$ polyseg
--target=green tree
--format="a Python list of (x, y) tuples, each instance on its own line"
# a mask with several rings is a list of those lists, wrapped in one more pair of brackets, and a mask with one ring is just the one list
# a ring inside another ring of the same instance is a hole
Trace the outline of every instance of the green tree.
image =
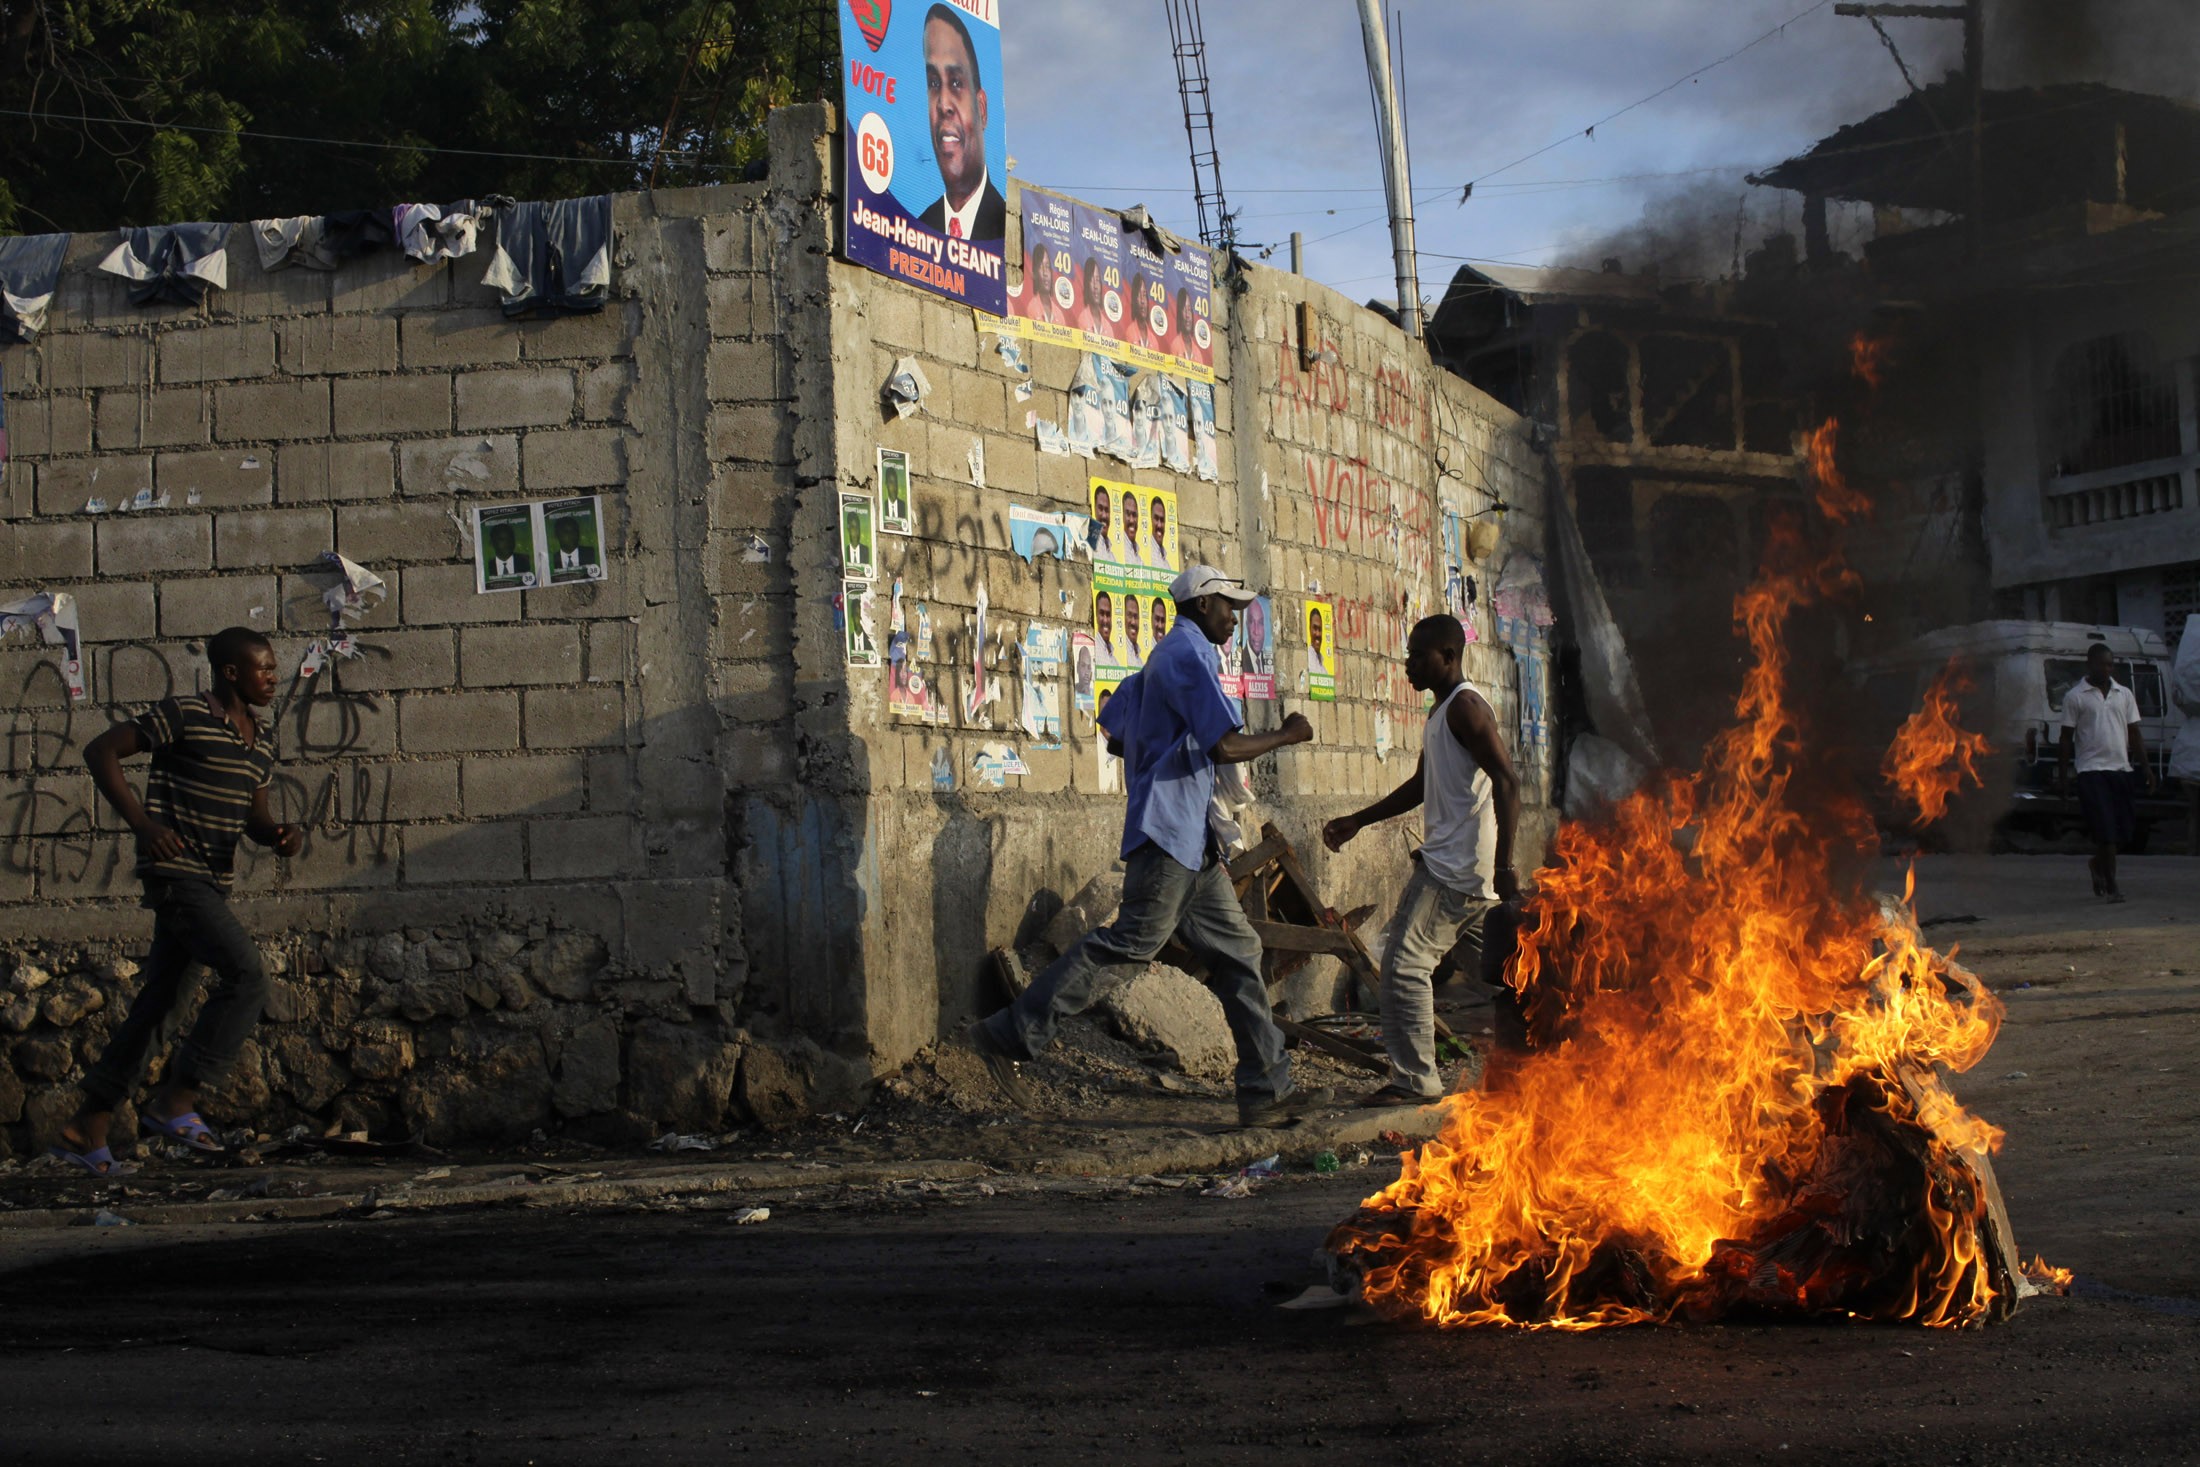
[(538, 199), (642, 187), (735, 179), (763, 153), (763, 116), (770, 106), (818, 94), (832, 82), (835, 21), (826, 0), (133, 0), (0, 0), (0, 231), (78, 230), (202, 218), (245, 219), (501, 193)]

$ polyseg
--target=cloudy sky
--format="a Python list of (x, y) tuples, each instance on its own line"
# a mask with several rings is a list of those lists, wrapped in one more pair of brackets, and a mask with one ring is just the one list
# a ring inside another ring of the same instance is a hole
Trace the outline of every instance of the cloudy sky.
[[(1680, 198), (1731, 223), (1740, 208), (1753, 234), (1793, 217), (1794, 197), (1745, 186), (1741, 175), (1791, 155), (1839, 124), (1897, 100), (1907, 89), (1893, 60), (1866, 21), (1838, 18), (1828, 0), (1391, 0), (1405, 27), (1404, 60), (1424, 297), (1437, 297), (1461, 256), (1547, 263), (1588, 257), (1601, 239)], [(1295, 228), (1306, 234), (1308, 273), (1356, 298), (1394, 294), (1374, 128), (1354, 0), (1204, 0), (1205, 31), (1223, 178), (1244, 241), (1281, 244)], [(1016, 0), (1003, 6), (1008, 140), (1018, 177), (1115, 207), (1142, 201), (1181, 233), (1196, 234), (1187, 149), (1162, 0)], [(1886, 23), (1915, 76), (1929, 82), (1957, 63), (1959, 26), (1902, 19)], [(1783, 25), (1785, 29), (1672, 91), (1516, 167), (1506, 167)], [(1456, 201), (1467, 180), (1484, 178), (1463, 208)], [(2155, 0), (2096, 0), (2100, 9)]]

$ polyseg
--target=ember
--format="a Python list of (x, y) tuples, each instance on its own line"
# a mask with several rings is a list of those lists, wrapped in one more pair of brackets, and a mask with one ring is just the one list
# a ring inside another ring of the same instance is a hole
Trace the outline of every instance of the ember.
[[(2001, 1133), (1956, 1103), (1943, 1079), (1986, 1055), (2004, 1009), (1972, 975), (1922, 941), (1910, 903), (1874, 900), (1861, 875), (1877, 838), (1860, 800), (1805, 797), (1802, 727), (1788, 700), (1785, 630), (1795, 611), (1854, 580), (1837, 556), (1814, 556), (1792, 524), (1775, 531), (1760, 579), (1736, 600), (1736, 619), (1753, 656), (1731, 726), (1711, 744), (1697, 773), (1665, 775), (1624, 801), (1605, 825), (1562, 828), (1507, 977), (1526, 1013), (1529, 1049), (1493, 1058), (1480, 1089), (1450, 1097), (1443, 1133), (1404, 1160), (1403, 1176), (1334, 1231), (1327, 1245), (1377, 1308), (1446, 1325), (1507, 1324), (1571, 1329), (1749, 1313), (1968, 1325), (2008, 1312), (2024, 1285), (1987, 1157)], [(1972, 766), (1981, 741), (1955, 727), (1946, 676), (1926, 712), (1902, 731), (1884, 769), (1914, 806), (1937, 813)], [(1827, 518), (1843, 521), (1865, 505), (1833, 475), (1820, 474)], [(1822, 430), (1830, 469), (1834, 426)]]

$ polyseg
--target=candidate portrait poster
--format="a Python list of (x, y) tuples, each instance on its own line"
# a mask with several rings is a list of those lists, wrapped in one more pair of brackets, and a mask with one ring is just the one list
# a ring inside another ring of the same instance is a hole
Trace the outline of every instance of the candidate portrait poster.
[(1174, 492), (1094, 477), (1090, 482), (1088, 547), (1093, 563), (1092, 631), (1098, 684), (1110, 686), (1143, 666), (1155, 643), (1173, 627), (1176, 612), (1168, 590), (1181, 567), (1177, 498)]
[(1212, 252), (1193, 243), (1171, 251), (1158, 248), (1143, 231), (1127, 227), (1118, 214), (1024, 185), (1019, 194), (1022, 242), (1019, 285), (1007, 297), (1006, 321), (984, 323), (1025, 338), (1089, 350), (1131, 367), (1168, 373), (1203, 382), (1213, 381)]
[(1307, 655), (1308, 684), (1307, 692), (1310, 701), (1333, 702), (1336, 696), (1334, 633), (1336, 621), (1334, 609), (1330, 602), (1309, 600), (1303, 604), (1303, 630)]
[(848, 260), (994, 315), (1005, 312), (1006, 154), (999, 0), (840, 0), (846, 163), (844, 251)]

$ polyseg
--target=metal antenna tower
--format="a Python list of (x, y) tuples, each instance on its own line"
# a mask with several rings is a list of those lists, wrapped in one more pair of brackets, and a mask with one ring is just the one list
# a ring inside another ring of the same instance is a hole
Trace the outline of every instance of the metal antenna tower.
[(1201, 242), (1228, 253), (1236, 249), (1236, 220), (1225, 199), (1221, 181), (1199, 0), (1165, 0), (1195, 184), (1195, 196)]

